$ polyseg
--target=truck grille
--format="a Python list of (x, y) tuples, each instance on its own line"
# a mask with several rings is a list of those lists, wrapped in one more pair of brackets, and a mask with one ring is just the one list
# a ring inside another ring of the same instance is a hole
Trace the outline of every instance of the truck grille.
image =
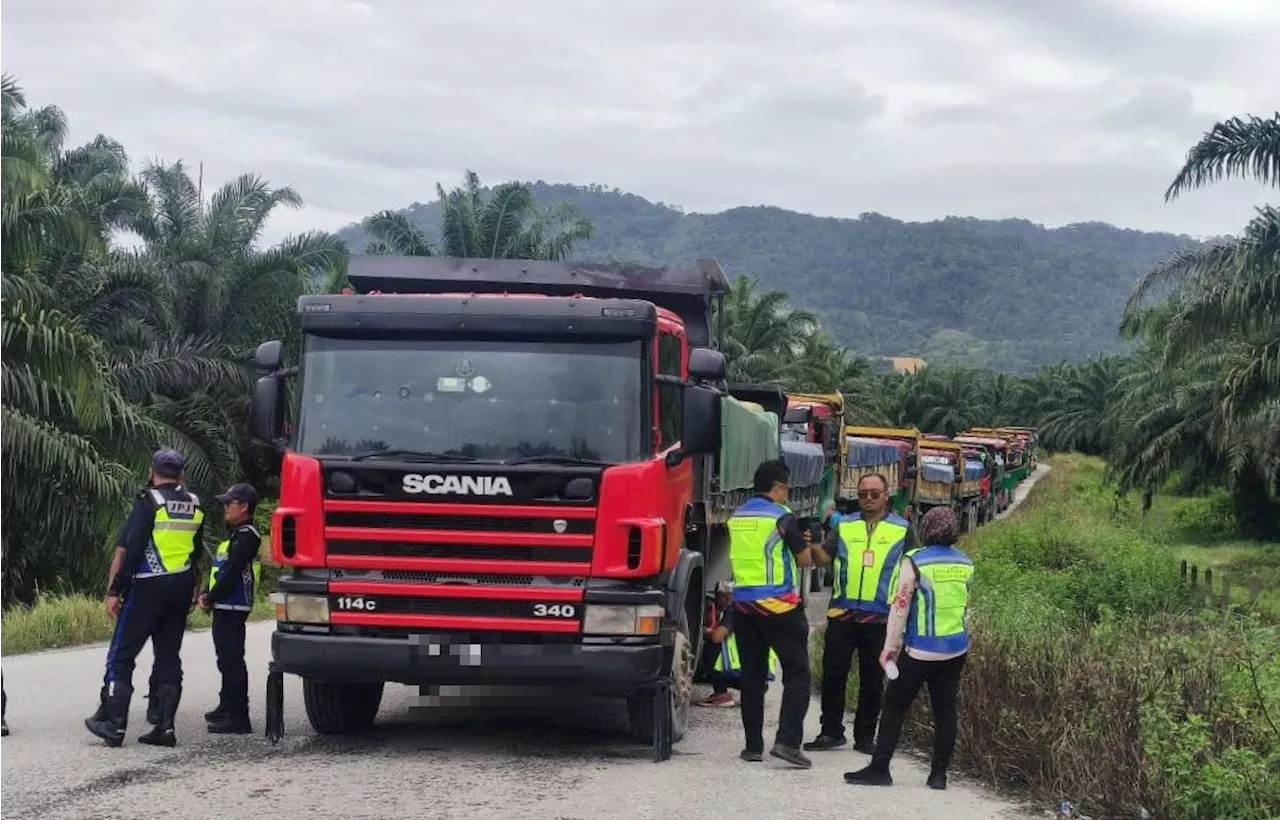
[(581, 632), (582, 598), (593, 555), (596, 510), (584, 507), (468, 504), (334, 499), (325, 501), (326, 559), (332, 574), (329, 586), (332, 624), (422, 633), (430, 630), (576, 634)]

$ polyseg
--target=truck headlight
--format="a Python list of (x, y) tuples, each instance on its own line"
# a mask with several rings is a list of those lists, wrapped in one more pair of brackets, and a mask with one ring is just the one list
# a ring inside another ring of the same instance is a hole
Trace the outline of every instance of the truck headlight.
[(329, 609), (327, 597), (323, 596), (283, 593), (278, 593), (271, 598), (276, 605), (277, 620), (294, 623), (313, 624), (329, 624)]
[(656, 605), (629, 605), (589, 604), (586, 609), (583, 625), (583, 633), (595, 635), (655, 635), (659, 633), (664, 608)]

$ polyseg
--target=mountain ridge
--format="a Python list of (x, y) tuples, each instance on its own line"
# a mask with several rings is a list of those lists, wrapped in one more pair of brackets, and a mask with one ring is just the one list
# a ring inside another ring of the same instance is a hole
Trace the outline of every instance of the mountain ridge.
[[(565, 201), (594, 223), (594, 237), (575, 248), (575, 261), (686, 265), (694, 257), (716, 257), (731, 276), (744, 272), (759, 278), (761, 288), (787, 290), (793, 304), (817, 312), (831, 336), (857, 353), (874, 357), (917, 356), (934, 365), (980, 366), (1022, 374), (1041, 365), (1127, 350), (1116, 331), (1122, 305), (1140, 274), (1175, 251), (1198, 242), (1189, 236), (1143, 231), (1092, 221), (1050, 228), (1017, 216), (996, 221), (956, 215), (926, 222), (909, 222), (869, 211), (852, 218), (810, 215), (770, 205), (743, 205), (712, 213), (692, 212), (603, 185), (529, 183), (539, 206)], [(432, 237), (438, 236), (440, 204), (415, 202), (400, 211)], [(364, 233), (357, 224), (337, 232), (354, 252), (364, 250)]]

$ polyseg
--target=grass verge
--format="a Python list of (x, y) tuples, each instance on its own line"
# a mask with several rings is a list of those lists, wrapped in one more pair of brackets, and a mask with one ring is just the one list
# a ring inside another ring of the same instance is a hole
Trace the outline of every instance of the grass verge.
[[(104, 612), (103, 598), (85, 595), (45, 596), (31, 606), (16, 606), (3, 613), (1, 655), (6, 656), (110, 640), (116, 623)], [(274, 618), (274, 605), (264, 599), (257, 602), (251, 616), (251, 620), (265, 620)], [(188, 615), (188, 629), (208, 628), (211, 624), (211, 617), (196, 608)]]
[[(975, 560), (973, 644), (963, 680), (956, 766), (996, 786), (1025, 793), (1045, 802), (1069, 800), (1093, 816), (1138, 816), (1141, 809), (1170, 820), (1210, 817), (1226, 820), (1256, 820), (1280, 816), (1280, 679), (1280, 630), (1262, 614), (1200, 610), (1179, 580), (1178, 567), (1164, 544), (1153, 542), (1127, 498), (1119, 502), (1103, 483), (1099, 460), (1062, 456), (1011, 518), (980, 529), (961, 545)], [(908, 725), (905, 743), (927, 750), (933, 734), (926, 693), (920, 694)], [(821, 637), (816, 635), (815, 672), (820, 677)]]

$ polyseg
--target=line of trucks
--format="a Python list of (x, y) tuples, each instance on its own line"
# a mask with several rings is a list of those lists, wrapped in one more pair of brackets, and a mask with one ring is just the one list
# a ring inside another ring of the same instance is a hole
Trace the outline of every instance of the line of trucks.
[[(625, 700), (629, 733), (663, 761), (688, 730), (694, 685), (711, 666), (704, 628), (715, 622), (715, 585), (731, 578), (726, 520), (751, 494), (752, 474), (762, 461), (781, 458), (791, 467), (790, 507), (815, 531), (827, 504), (854, 509), (858, 479), (877, 472), (890, 483), (895, 511), (911, 519), (936, 505), (952, 506), (971, 531), (1011, 504), (1014, 489), (1036, 466), (1038, 440), (1033, 428), (974, 429), (949, 439), (917, 430), (849, 425), (841, 394), (789, 394), (776, 386), (728, 382), (724, 351), (726, 276), (714, 260), (697, 260), (690, 268), (581, 265), (561, 262), (352, 255), (343, 294), (301, 296), (297, 309), (301, 346), (289, 351), (279, 339), (259, 345), (249, 421), (251, 435), (281, 453), (279, 503), (271, 519), (271, 555), (281, 567), (267, 699), (267, 734), (274, 744), (283, 734), (283, 674), (300, 676), (308, 722), (321, 734), (353, 734), (373, 726), (387, 682), (421, 687), (526, 685), (569, 689)], [(802, 595), (818, 590), (823, 579), (813, 574), (795, 580)]]

